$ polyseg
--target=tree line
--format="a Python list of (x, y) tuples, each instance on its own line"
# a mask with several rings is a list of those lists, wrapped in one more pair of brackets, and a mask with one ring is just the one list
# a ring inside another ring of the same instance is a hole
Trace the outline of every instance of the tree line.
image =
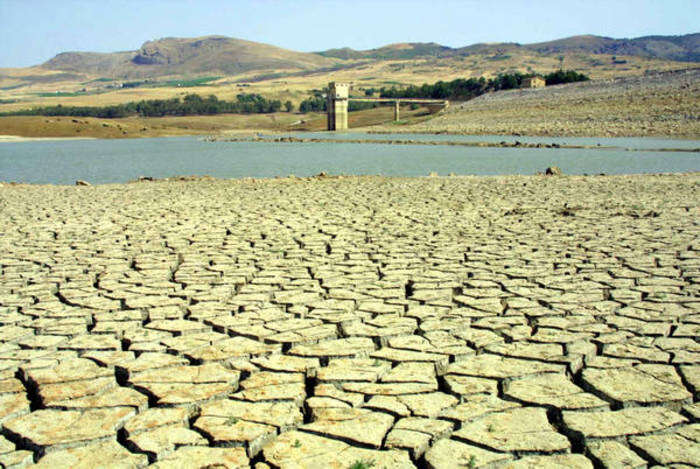
[[(398, 88), (394, 85), (390, 88), (382, 87), (379, 91), (381, 97), (392, 98), (414, 98), (437, 99), (468, 100), (488, 92), (520, 88), (525, 79), (539, 75), (516, 73), (500, 74), (496, 77), (487, 80), (483, 77), (479, 78), (459, 79), (447, 82), (439, 81), (433, 84), (424, 84), (420, 86), (411, 85), (403, 88)], [(543, 76), (547, 86), (551, 85), (589, 80), (588, 76), (573, 70), (559, 70)]]
[[(0, 114), (6, 116), (32, 115), (113, 118), (127, 117), (131, 116), (154, 117), (194, 115), (208, 115), (230, 113), (250, 114), (255, 113), (271, 113), (280, 111), (283, 106), (281, 101), (267, 99), (258, 94), (238, 94), (235, 101), (220, 100), (214, 94), (204, 98), (196, 94), (188, 94), (181, 99), (175, 98), (164, 100), (145, 100), (117, 105), (97, 107), (77, 106), (64, 106), (60, 105), (39, 107), (26, 110), (11, 111)], [(294, 109), (292, 103), (288, 101), (284, 106), (288, 112)]]
[[(394, 86), (390, 88), (383, 87), (378, 90), (371, 88), (365, 90), (365, 96), (372, 96), (379, 90), (380, 97), (391, 98), (412, 98), (466, 100), (472, 99), (487, 92), (520, 88), (524, 79), (541, 75), (516, 73), (502, 74), (488, 80), (483, 77), (479, 78), (459, 79), (447, 82), (439, 81), (433, 84), (413, 85), (401, 88)], [(573, 70), (559, 70), (543, 76), (547, 86), (552, 85), (590, 80), (588, 76)], [(327, 112), (327, 103), (322, 91), (314, 90), (311, 96), (300, 103), (299, 111), (303, 113), (312, 112)], [(377, 103), (351, 101), (348, 107), (349, 111), (361, 110), (376, 107)]]
[(325, 99), (320, 91), (315, 91), (314, 95), (302, 101), (299, 106), (299, 111), (303, 113), (327, 111), (327, 104)]

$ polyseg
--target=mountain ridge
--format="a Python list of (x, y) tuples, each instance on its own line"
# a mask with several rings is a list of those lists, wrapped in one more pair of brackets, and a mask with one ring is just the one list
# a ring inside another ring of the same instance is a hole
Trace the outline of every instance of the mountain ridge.
[(298, 52), (267, 44), (216, 35), (188, 38), (169, 37), (145, 42), (137, 51), (101, 52), (62, 52), (38, 67), (44, 70), (65, 72), (118, 79), (141, 79), (167, 76), (234, 75), (249, 72), (308, 72), (352, 65), (352, 61), (365, 60), (375, 61), (392, 60), (407, 60), (419, 58), (458, 58), (473, 55), (492, 56), (491, 60), (503, 59), (510, 54), (524, 53), (549, 57), (570, 54), (603, 54), (700, 63), (700, 32), (677, 36), (647, 36), (630, 39), (620, 39), (591, 35), (583, 35), (530, 44), (521, 44), (513, 42), (479, 43), (457, 48), (448, 47), (434, 42), (421, 43), (413, 42), (394, 43), (373, 49), (359, 51), (347, 47), (318, 52)]
[(454, 48), (434, 43), (402, 43), (412, 46), (410, 49), (404, 48), (398, 51), (389, 45), (367, 50), (356, 50), (349, 48), (331, 49), (317, 53), (326, 57), (343, 59), (352, 58), (358, 59), (363, 58), (388, 59), (404, 58), (408, 59), (426, 56), (444, 56), (497, 53), (516, 49), (525, 50), (542, 54), (548, 54), (580, 52), (596, 54), (630, 55), (651, 58), (689, 62), (700, 62), (700, 33), (692, 33), (687, 35), (671, 36), (654, 35), (628, 39), (621, 39), (592, 35), (581, 35), (537, 43), (521, 44), (513, 42), (480, 43)]
[(138, 78), (169, 75), (207, 73), (216, 72), (226, 74), (240, 73), (257, 70), (288, 69), (310, 70), (334, 65), (338, 61), (315, 54), (294, 51), (267, 44), (222, 36), (214, 35), (192, 38), (164, 38), (145, 42), (138, 50), (112, 53), (80, 52), (62, 52), (39, 66), (49, 70), (66, 71), (123, 78)]

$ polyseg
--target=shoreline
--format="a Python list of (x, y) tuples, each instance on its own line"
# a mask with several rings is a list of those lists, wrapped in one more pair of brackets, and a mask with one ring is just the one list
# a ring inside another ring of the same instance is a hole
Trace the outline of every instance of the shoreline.
[[(424, 135), (482, 136), (555, 138), (631, 138), (680, 140), (685, 141), (700, 140), (700, 135), (688, 134), (635, 133), (611, 135), (607, 134), (581, 133), (577, 132), (552, 134), (539, 132), (498, 132), (446, 130), (438, 130), (402, 128), (388, 129), (386, 125), (381, 126), (352, 128), (345, 131), (350, 134), (388, 135), (395, 134)], [(62, 136), (35, 136), (29, 137), (18, 135), (0, 135), (0, 143), (5, 142), (83, 140), (118, 140), (175, 137), (210, 137), (226, 139), (232, 134), (252, 134), (263, 133), (273, 135), (282, 135), (290, 133), (312, 133), (325, 132), (313, 130), (308, 131), (291, 129), (279, 130), (250, 128), (223, 132), (219, 134), (209, 135), (201, 132), (183, 133), (176, 133), (160, 135), (141, 135), (135, 134), (127, 136), (88, 136), (84, 137)]]
[(487, 175), (465, 174), (448, 174), (440, 175), (432, 173), (427, 175), (417, 176), (403, 176), (376, 174), (328, 174), (324, 171), (314, 175), (306, 176), (287, 175), (289, 176), (224, 178), (207, 175), (177, 175), (159, 178), (147, 176), (123, 182), (92, 183), (84, 181), (80, 184), (72, 183), (40, 183), (9, 181), (0, 181), (0, 189), (12, 187), (78, 188), (83, 189), (110, 186), (126, 188), (137, 185), (191, 183), (197, 184), (204, 183), (245, 183), (258, 184), (281, 183), (326, 182), (346, 180), (356, 180), (360, 181), (381, 179), (386, 180), (404, 180), (408, 181), (437, 180), (457, 181), (462, 180), (485, 180), (489, 179), (503, 181), (515, 179), (526, 179), (566, 181), (577, 182), (583, 180), (607, 178), (616, 178), (620, 179), (635, 178), (696, 177), (700, 176), (700, 171), (643, 173), (597, 174), (546, 174), (544, 167), (541, 172), (533, 174), (509, 174)]
[[(0, 135), (0, 143), (11, 143), (53, 141), (110, 140), (131, 140), (157, 138), (191, 137), (210, 142), (290, 143), (339, 143), (430, 146), (451, 146), (505, 148), (566, 149), (608, 150), (612, 149), (630, 151), (686, 152), (695, 153), (700, 151), (700, 146), (696, 148), (656, 148), (652, 150), (611, 145), (580, 145), (553, 143), (532, 143), (516, 141), (511, 143), (506, 141), (497, 142), (479, 141), (466, 142), (462, 141), (428, 141), (409, 139), (393, 139), (327, 138), (289, 136), (289, 133), (303, 134), (308, 132), (300, 131), (278, 131), (274, 132), (253, 129), (239, 132), (210, 135), (194, 134), (183, 135), (131, 136), (126, 138), (94, 137), (25, 137), (14, 135)], [(398, 134), (428, 136), (446, 135), (451, 136), (460, 136), (518, 138), (550, 138), (554, 139), (569, 138), (579, 138), (624, 139), (628, 138), (673, 140), (684, 141), (700, 141), (700, 137), (654, 136), (580, 136), (556, 135), (471, 133), (447, 131), (420, 132), (399, 130), (395, 131), (384, 131), (358, 130), (350, 129), (347, 134), (387, 135)]]
[[(560, 149), (615, 150), (632, 151), (684, 152), (700, 152), (700, 148), (671, 148), (647, 149), (605, 145), (574, 145), (554, 143), (532, 143), (516, 141), (512, 143), (504, 141), (500, 142), (478, 142), (444, 141), (402, 140), (394, 139), (390, 140), (356, 139), (308, 138), (288, 136), (266, 138), (265, 136), (247, 137), (221, 137), (212, 136), (203, 139), (209, 142), (240, 142), (263, 143), (340, 143), (363, 144), (404, 145), (437, 146), (453, 146), (476, 147), (503, 148)], [(533, 136), (518, 136), (527, 138)]]
[(375, 135), (406, 134), (439, 135), (470, 136), (481, 136), (524, 137), (553, 138), (637, 138), (680, 140), (700, 140), (700, 135), (677, 135), (646, 133), (647, 134), (638, 134), (634, 133), (615, 135), (575, 133), (561, 134), (516, 132), (471, 132), (455, 130), (420, 130), (418, 131), (405, 129), (387, 130), (384, 125), (382, 130), (372, 130), (368, 128), (360, 132)]
[(94, 137), (25, 137), (13, 135), (0, 135), (0, 143), (13, 143), (24, 142), (43, 141), (86, 140), (97, 140), (100, 138)]

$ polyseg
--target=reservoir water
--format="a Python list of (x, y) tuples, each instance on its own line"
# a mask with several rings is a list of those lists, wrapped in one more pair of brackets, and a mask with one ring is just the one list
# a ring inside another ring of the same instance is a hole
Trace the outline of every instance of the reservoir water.
[(329, 174), (377, 174), (397, 176), (426, 176), (430, 173), (468, 175), (534, 174), (550, 166), (558, 166), (567, 174), (621, 174), (700, 171), (700, 153), (685, 151), (659, 151), (663, 149), (700, 149), (700, 140), (678, 140), (643, 138), (575, 138), (433, 135), (402, 134), (394, 135), (349, 133), (345, 134), (315, 133), (297, 135), (303, 137), (442, 141), (552, 143), (575, 145), (600, 145), (613, 148), (572, 149), (558, 148), (515, 148), (412, 145), (391, 145), (379, 143), (332, 143), (211, 142), (195, 137), (106, 140), (53, 140), (0, 143), (0, 180), (30, 183), (71, 184), (80, 179), (96, 184), (126, 182), (144, 175), (159, 178), (180, 175), (208, 175), (220, 178), (295, 176), (309, 176), (324, 171)]

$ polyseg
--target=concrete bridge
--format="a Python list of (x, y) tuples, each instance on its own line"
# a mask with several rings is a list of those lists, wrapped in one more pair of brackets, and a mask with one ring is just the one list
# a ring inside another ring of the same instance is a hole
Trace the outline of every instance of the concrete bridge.
[(408, 103), (436, 105), (443, 109), (449, 105), (449, 100), (410, 98), (373, 98), (369, 97), (355, 98), (349, 97), (349, 93), (350, 85), (346, 83), (339, 83), (331, 82), (328, 87), (327, 102), (327, 128), (329, 131), (338, 130), (344, 130), (348, 129), (348, 101), (363, 102), (390, 103), (394, 103), (394, 120), (398, 122), (400, 115), (399, 107), (401, 103)]

